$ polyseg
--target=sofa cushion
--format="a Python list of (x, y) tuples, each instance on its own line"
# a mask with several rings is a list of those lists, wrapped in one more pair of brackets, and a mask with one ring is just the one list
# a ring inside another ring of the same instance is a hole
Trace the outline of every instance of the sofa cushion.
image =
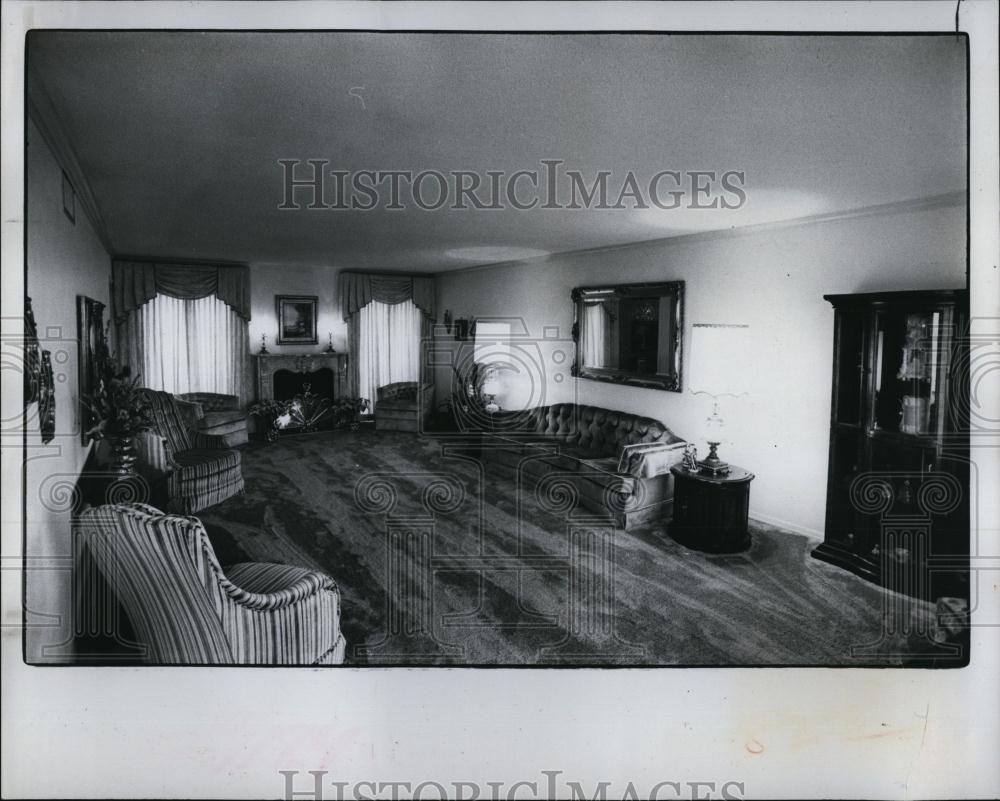
[(665, 474), (669, 472), (670, 467), (682, 461), (686, 444), (682, 442), (671, 444), (658, 443), (640, 443), (620, 446), (617, 470), (622, 473), (644, 478)]

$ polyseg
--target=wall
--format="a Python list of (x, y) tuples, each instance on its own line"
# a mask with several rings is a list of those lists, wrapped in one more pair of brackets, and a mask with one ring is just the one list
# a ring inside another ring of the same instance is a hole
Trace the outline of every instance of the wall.
[[(338, 271), (331, 267), (311, 267), (270, 264), (251, 264), (251, 319), (249, 326), (251, 352), (255, 354), (260, 350), (262, 333), (267, 336), (267, 348), (273, 354), (316, 353), (328, 345), (328, 335), (332, 332), (334, 348), (339, 351), (347, 351), (347, 325), (342, 321), (336, 291)], [(318, 345), (277, 345), (278, 326), (275, 295), (318, 295), (317, 328)]]
[[(721, 456), (756, 473), (751, 496), (752, 516), (820, 537), (824, 522), (832, 353), (832, 311), (823, 294), (886, 290), (959, 288), (965, 286), (965, 206), (918, 208), (903, 206), (843, 219), (714, 235), (701, 235), (613, 249), (555, 256), (541, 262), (517, 263), (438, 276), (438, 307), (459, 316), (506, 316), (522, 319), (529, 340), (557, 332), (564, 342), (542, 339), (541, 346), (547, 366), (540, 388), (520, 385), (497, 401), (507, 408), (519, 408), (529, 394), (546, 403), (571, 400), (648, 415), (661, 420), (705, 454), (704, 424), (711, 411), (711, 400), (705, 396), (640, 389), (566, 377), (566, 364), (556, 364), (551, 356), (565, 351), (574, 315), (569, 293), (574, 286), (659, 280), (686, 281), (684, 358), (688, 365), (692, 323), (749, 323), (757, 360), (747, 364), (742, 377), (750, 397), (724, 403), (725, 433)], [(447, 391), (448, 370), (437, 370), (438, 401)]]
[(109, 304), (110, 258), (78, 203), (75, 224), (63, 214), (61, 168), (35, 126), (28, 123), (26, 167), (28, 183), (27, 284), (42, 345), (52, 353), (56, 399), (56, 437), (43, 446), (33, 406), (29, 413), (27, 438), (26, 515), (27, 563), (41, 568), (27, 571), (27, 655), (29, 661), (60, 661), (71, 656), (70, 648), (59, 646), (70, 635), (72, 575), (69, 491), (79, 475), (92, 446), (81, 445), (79, 412), (76, 296), (81, 294)]

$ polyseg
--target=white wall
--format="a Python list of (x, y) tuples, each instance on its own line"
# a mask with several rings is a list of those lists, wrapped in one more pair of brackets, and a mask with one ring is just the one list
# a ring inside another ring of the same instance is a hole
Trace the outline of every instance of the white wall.
[[(688, 365), (692, 323), (749, 323), (758, 359), (745, 366), (742, 378), (751, 396), (726, 403), (722, 409), (727, 425), (721, 456), (756, 473), (751, 495), (751, 514), (819, 537), (824, 525), (832, 357), (833, 313), (823, 294), (887, 290), (959, 288), (965, 286), (965, 207), (951, 206), (889, 212), (743, 233), (681, 238), (608, 250), (555, 256), (541, 262), (517, 263), (438, 276), (438, 309), (450, 308), (455, 316), (506, 316), (523, 318), (529, 337), (542, 338), (546, 326), (557, 326), (561, 337), (570, 336), (573, 314), (570, 291), (575, 286), (660, 280), (685, 280), (684, 362)], [(704, 423), (712, 408), (708, 397), (627, 387), (567, 377), (565, 368), (550, 361), (544, 384), (545, 403), (576, 399), (580, 402), (657, 417), (706, 454)], [(514, 409), (523, 402), (523, 391), (518, 398), (497, 398), (502, 405)], [(437, 371), (439, 401), (447, 390), (441, 382), (446, 372)], [(564, 346), (544, 345), (546, 355)]]
[(75, 224), (63, 214), (61, 169), (35, 126), (29, 123), (27, 130), (28, 225), (27, 230), (27, 292), (32, 302), (42, 347), (51, 351), (55, 382), (56, 412), (56, 437), (43, 446), (34, 407), (29, 410), (27, 440), (26, 509), (27, 585), (27, 654), (29, 661), (58, 661), (72, 655), (67, 648), (44, 649), (68, 639), (70, 632), (72, 578), (69, 489), (75, 484), (91, 447), (80, 444), (76, 297), (81, 294), (109, 304), (110, 258), (78, 203)]
[[(255, 354), (260, 350), (261, 334), (266, 334), (268, 351), (275, 354), (314, 353), (326, 348), (328, 341), (328, 334), (332, 333), (334, 349), (347, 351), (347, 325), (342, 321), (336, 292), (338, 271), (331, 267), (313, 267), (266, 264), (252, 264), (250, 269), (251, 277), (251, 319), (249, 327), (251, 353)], [(318, 297), (317, 325), (318, 345), (277, 345), (278, 326), (275, 296), (280, 295), (314, 295)]]

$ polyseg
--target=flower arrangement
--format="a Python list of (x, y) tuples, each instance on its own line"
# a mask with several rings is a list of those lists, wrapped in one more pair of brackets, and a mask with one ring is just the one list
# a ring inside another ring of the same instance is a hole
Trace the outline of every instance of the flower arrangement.
[(280, 430), (291, 430), (306, 433), (318, 430), (322, 424), (329, 422), (332, 428), (356, 427), (358, 415), (364, 412), (369, 406), (368, 400), (359, 398), (343, 398), (333, 401), (328, 398), (310, 392), (307, 386), (306, 391), (289, 400), (279, 401), (271, 399), (256, 402), (249, 407), (250, 413), (258, 418), (263, 427), (266, 439), (271, 442), (278, 437)]
[(124, 475), (130, 475), (134, 470), (135, 458), (132, 447), (134, 438), (140, 433), (153, 429), (155, 425), (150, 407), (142, 392), (139, 375), (132, 376), (130, 366), (119, 364), (117, 358), (110, 353), (105, 343), (100, 343), (95, 354), (95, 370), (96, 388), (93, 394), (81, 397), (81, 403), (93, 416), (96, 422), (86, 433), (92, 441), (108, 440), (113, 448), (113, 469)]

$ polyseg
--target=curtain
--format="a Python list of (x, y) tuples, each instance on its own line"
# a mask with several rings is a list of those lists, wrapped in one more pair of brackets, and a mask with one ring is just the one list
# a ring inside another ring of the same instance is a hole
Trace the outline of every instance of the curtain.
[[(413, 377), (399, 380), (423, 380), (424, 369), (420, 357), (420, 337), (430, 338), (435, 315), (435, 283), (433, 277), (389, 275), (376, 273), (342, 272), (338, 278), (338, 291), (343, 319), (348, 323), (348, 348), (352, 356), (349, 362), (349, 379), (353, 396), (369, 399), (374, 407), (376, 388), (390, 381), (372, 384), (374, 374), (361, 359), (362, 348), (367, 348), (366, 353), (374, 353), (379, 334), (367, 317), (364, 331), (361, 322), (361, 312), (375, 302), (383, 306), (412, 306), (417, 309), (418, 331), (416, 342), (412, 347), (417, 359), (416, 373)], [(383, 343), (379, 347), (389, 347)]]
[(602, 368), (606, 367), (606, 355), (605, 350), (607, 343), (608, 331), (606, 325), (606, 313), (603, 304), (584, 305), (583, 328), (583, 339), (584, 347), (583, 352), (586, 356), (584, 367)]
[(420, 377), (420, 345), (423, 321), (421, 311), (411, 299), (395, 304), (388, 304), (374, 301), (361, 308), (354, 317), (357, 323), (357, 336), (356, 363), (358, 371), (358, 396), (369, 400), (374, 411), (378, 387), (394, 383), (406, 381), (418, 381)]
[(129, 315), (124, 327), (124, 340), (130, 364), (139, 365), (143, 386), (172, 393), (207, 392), (236, 395), (241, 406), (250, 399), (248, 323), (228, 305), (215, 296), (193, 299), (186, 299), (160, 294)]
[(385, 304), (397, 304), (410, 299), (427, 316), (433, 318), (435, 314), (435, 287), (433, 278), (425, 276), (402, 276), (365, 273), (341, 272), (338, 279), (338, 291), (343, 319), (347, 321), (360, 310), (373, 301)]
[(120, 324), (132, 313), (157, 296), (163, 294), (190, 300), (212, 296), (217, 297), (245, 320), (250, 320), (250, 289), (249, 270), (246, 265), (219, 265), (164, 263), (116, 260), (112, 264), (111, 306), (113, 319)]

